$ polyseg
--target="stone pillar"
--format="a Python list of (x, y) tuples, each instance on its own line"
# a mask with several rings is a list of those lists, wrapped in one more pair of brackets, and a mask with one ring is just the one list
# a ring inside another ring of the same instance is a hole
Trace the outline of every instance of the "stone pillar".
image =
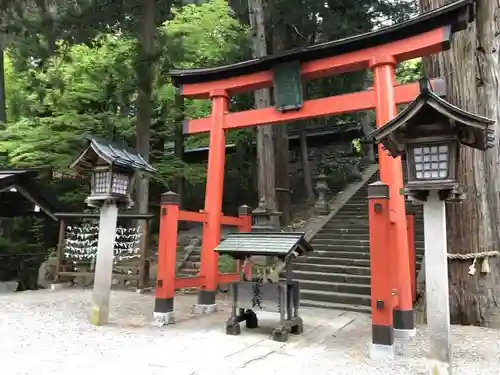
[(327, 180), (327, 176), (322, 173), (316, 179), (316, 189), (318, 196), (315, 207), (318, 211), (320, 215), (327, 215), (330, 211), (328, 202), (326, 200), (326, 193), (328, 190)]
[(90, 324), (99, 326), (108, 323), (109, 315), (109, 309), (111, 289), (115, 239), (118, 213), (118, 208), (116, 204), (113, 200), (108, 200), (101, 208), (98, 241), (95, 268), (94, 285), (92, 297), (92, 303), (90, 319)]

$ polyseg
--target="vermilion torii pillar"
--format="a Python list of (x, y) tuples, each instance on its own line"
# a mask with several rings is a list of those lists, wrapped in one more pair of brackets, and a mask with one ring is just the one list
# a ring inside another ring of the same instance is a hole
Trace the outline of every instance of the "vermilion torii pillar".
[[(449, 48), (453, 33), (466, 28), (473, 15), (474, 0), (460, 0), (403, 23), (368, 33), (267, 57), (216, 68), (171, 71), (172, 79), (184, 97), (195, 99), (211, 99), (213, 104), (211, 116), (186, 122), (184, 129), (186, 134), (210, 132), (209, 159), (205, 203), (208, 219), (203, 231), (202, 257), (209, 260), (201, 271), (206, 281), (199, 295), (199, 305), (210, 310), (215, 304), (217, 258), (213, 251), (220, 240), (220, 219), (222, 203), (225, 148), (225, 130), (286, 122), (374, 109), (377, 113), (377, 127), (397, 116), (397, 105), (413, 101), (420, 92), (418, 83), (395, 86), (395, 67), (399, 62), (440, 52)], [(388, 189), (387, 213), (388, 225), (385, 243), (388, 247), (391, 268), (372, 269), (372, 274), (378, 276), (371, 282), (376, 283), (377, 288), (372, 288), (372, 299), (376, 298), (373, 290), (378, 290), (383, 298), (391, 296), (384, 304), (394, 311), (393, 321), (395, 332), (389, 324), (384, 334), (405, 337), (414, 335), (410, 271), (401, 160), (389, 158), (386, 152), (379, 149), (381, 179)], [(374, 86), (371, 90), (306, 101), (302, 101), (301, 82), (364, 69), (372, 69), (374, 76)], [(227, 111), (228, 98), (234, 95), (274, 86), (276, 106), (233, 113)], [(391, 338), (373, 334), (373, 344), (379, 345)], [(436, 93), (441, 92), (435, 80), (432, 84)], [(377, 317), (376, 304), (372, 303), (372, 311)], [(381, 262), (376, 263), (375, 267), (381, 267)]]
[(217, 89), (210, 92), (210, 97), (212, 100), (212, 109), (210, 139), (210, 148), (208, 162), (208, 172), (206, 186), (205, 207), (205, 211), (208, 215), (207, 223), (203, 225), (203, 238), (201, 254), (202, 264), (200, 271), (200, 275), (205, 277), (206, 283), (200, 290), (198, 298), (198, 311), (205, 313), (210, 312), (216, 309), (215, 299), (216, 291), (216, 277), (218, 273), (218, 254), (212, 250), (220, 243), (223, 189), (225, 156), (225, 133), (224, 126), (225, 116), (228, 110), (228, 104), (229, 96), (227, 90)]
[[(397, 290), (397, 303), (394, 307), (394, 337), (399, 338), (407, 338), (415, 336), (410, 270), (410, 261), (407, 231), (402, 166), (401, 157), (393, 158), (386, 152), (379, 148), (379, 160), (381, 180), (389, 185), (389, 218), (390, 222), (389, 237), (391, 251), (390, 256), (395, 260), (392, 287)], [(384, 55), (374, 56), (370, 62), (370, 67), (373, 71), (376, 96), (376, 124), (379, 128), (398, 115), (395, 96), (395, 68), (398, 62), (391, 54)]]

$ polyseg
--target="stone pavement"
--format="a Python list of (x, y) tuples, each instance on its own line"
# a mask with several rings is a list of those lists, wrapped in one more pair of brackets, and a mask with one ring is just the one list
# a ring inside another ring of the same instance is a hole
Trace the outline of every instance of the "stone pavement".
[[(0, 296), (0, 375), (96, 374), (144, 375), (169, 374), (182, 375), (279, 374), (301, 375), (312, 374), (360, 375), (367, 374), (425, 374), (425, 362), (426, 346), (425, 327), (419, 327), (416, 341), (408, 346), (395, 361), (387, 362), (373, 361), (367, 357), (371, 331), (369, 316), (338, 311), (303, 308), (302, 314), (306, 331), (300, 336), (291, 335), (288, 343), (278, 343), (271, 340), (271, 330), (276, 318), (272, 313), (261, 317), (261, 328), (250, 331), (243, 329), (240, 336), (225, 336), (225, 325), (229, 312), (229, 305), (225, 299), (219, 300), (219, 312), (210, 316), (190, 315), (191, 307), (196, 297), (191, 295), (176, 297), (177, 324), (160, 328), (153, 325), (152, 312), (153, 296), (113, 291), (111, 324), (103, 327), (92, 327), (86, 322), (91, 292), (87, 290), (69, 289), (57, 291), (33, 291)], [(455, 375), (500, 375), (500, 331), (466, 327), (454, 327), (455, 349)]]

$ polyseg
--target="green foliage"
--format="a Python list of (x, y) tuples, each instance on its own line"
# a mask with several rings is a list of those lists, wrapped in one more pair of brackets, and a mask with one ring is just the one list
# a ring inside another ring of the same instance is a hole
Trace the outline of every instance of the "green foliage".
[(361, 146), (360, 139), (358, 138), (354, 139), (353, 139), (351, 143), (352, 143), (353, 149), (358, 153), (362, 152), (361, 151)]
[(190, 5), (174, 9), (173, 13), (174, 17), (171, 21), (167, 21), (163, 27), (163, 31), (166, 35), (182, 45), (180, 58), (178, 68), (190, 68), (211, 67), (237, 61), (240, 56), (240, 50), (242, 46), (249, 45), (246, 33), (246, 27), (239, 23), (229, 12), (227, 0), (212, 0), (201, 5)]
[(423, 77), (423, 70), (422, 72), (423, 67), (421, 58), (417, 58), (415, 59), (409, 60), (399, 64), (396, 70), (396, 77), (400, 83), (407, 83), (416, 81)]

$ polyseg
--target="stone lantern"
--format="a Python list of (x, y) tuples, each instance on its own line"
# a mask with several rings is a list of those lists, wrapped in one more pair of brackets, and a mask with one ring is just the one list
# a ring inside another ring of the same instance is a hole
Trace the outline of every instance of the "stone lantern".
[(73, 163), (71, 167), (81, 174), (90, 174), (90, 193), (86, 201), (89, 206), (100, 207), (107, 201), (111, 201), (120, 206), (130, 207), (134, 204), (131, 198), (135, 177), (137, 171), (153, 172), (156, 170), (138, 154), (103, 140), (93, 137), (87, 136), (85, 138), (87, 142), (87, 146), (77, 159)]
[(491, 147), (494, 139), (493, 132), (489, 127), (495, 121), (465, 111), (445, 101), (431, 91), (427, 79), (420, 82), (421, 90), (420, 95), (412, 102), (394, 119), (371, 133), (376, 142), (382, 144), (392, 157), (396, 157), (406, 153), (408, 176), (408, 181), (405, 187), (405, 194), (416, 201), (425, 201), (430, 192), (437, 192), (441, 200), (451, 200), (464, 198), (457, 180), (457, 172), (460, 149), (461, 144), (483, 151)]
[(119, 207), (130, 208), (133, 203), (131, 197), (136, 171), (152, 172), (156, 170), (138, 154), (104, 140), (89, 136), (85, 138), (88, 145), (71, 166), (80, 174), (90, 174), (90, 193), (85, 202), (90, 206), (100, 208), (100, 218), (94, 281), (93, 299), (90, 322), (95, 325), (102, 325), (108, 321), (109, 313), (109, 307), (116, 228)]
[(490, 126), (494, 124), (493, 120), (465, 111), (445, 101), (431, 91), (427, 80), (421, 80), (419, 96), (392, 120), (371, 133), (376, 142), (382, 144), (392, 157), (396, 157), (406, 153), (408, 173), (408, 182), (405, 186), (405, 195), (415, 202), (423, 204), (424, 218), (426, 296), (427, 319), (430, 336), (430, 374), (451, 374), (450, 363), (451, 356), (447, 245), (446, 226), (446, 201), (459, 201), (465, 198), (457, 179), (457, 171), (461, 144), (484, 152), (493, 146), (494, 134)]

